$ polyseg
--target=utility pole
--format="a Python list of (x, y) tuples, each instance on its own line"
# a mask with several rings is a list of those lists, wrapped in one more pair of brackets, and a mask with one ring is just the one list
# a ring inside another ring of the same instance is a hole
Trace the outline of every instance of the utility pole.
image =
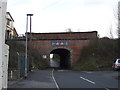
[(27, 55), (28, 49), (28, 18), (30, 15), (30, 35), (31, 33), (32, 28), (31, 30), (32, 23), (31, 25), (32, 21), (31, 23), (32, 19), (31, 21), (31, 16), (33, 16), (33, 14), (27, 14), (26, 27), (26, 44), (25, 57), (25, 79), (27, 77), (27, 73), (28, 69), (27, 71), (28, 63), (28, 53)]

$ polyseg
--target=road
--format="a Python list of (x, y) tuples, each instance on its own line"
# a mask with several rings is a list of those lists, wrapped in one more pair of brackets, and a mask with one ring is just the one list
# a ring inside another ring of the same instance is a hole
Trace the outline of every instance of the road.
[(54, 60), (50, 59), (50, 66), (52, 67), (56, 67), (56, 68), (60, 66), (58, 62)]
[(116, 71), (78, 71), (62, 70), (39, 70), (37, 71), (33, 71), (28, 75), (27, 79), (23, 80), (21, 80), (13, 84), (10, 84), (9, 82), (9, 88), (53, 88), (51, 89), (56, 88), (56, 90), (60, 90), (64, 88), (77, 88), (81, 90), (81, 89), (85, 90), (89, 88), (89, 89), (93, 90), (94, 87), (95, 89), (96, 90), (96, 88), (102, 88), (98, 90), (117, 90), (119, 89), (115, 89), (113, 88), (118, 88), (118, 72)]
[[(118, 77), (118, 72), (112, 71), (90, 71), (92, 72), (88, 71), (65, 71), (57, 70), (59, 71), (54, 71), (54, 76), (56, 79), (57, 83), (60, 89), (61, 88), (103, 88), (103, 90), (113, 90), (111, 89), (109, 88), (113, 88), (113, 89), (114, 90), (114, 88), (119, 88), (118, 87), (118, 80), (117, 75)], [(120, 86), (120, 83), (119, 84)]]

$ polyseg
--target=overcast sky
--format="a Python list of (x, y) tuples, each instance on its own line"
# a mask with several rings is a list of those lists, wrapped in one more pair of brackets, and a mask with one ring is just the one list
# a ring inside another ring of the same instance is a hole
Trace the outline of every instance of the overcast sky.
[(110, 30), (111, 28), (114, 35), (115, 37), (116, 35), (117, 20), (115, 19), (117, 12), (117, 5), (119, 0), (8, 0), (7, 7), (7, 11), (10, 12), (14, 20), (15, 20), (14, 25), (19, 35), (20, 34), (24, 34), (26, 30), (26, 14), (27, 14), (31, 13), (35, 15), (32, 18), (32, 32), (40, 33), (45, 32), (64, 32), (69, 28), (71, 28), (72, 31), (86, 32), (87, 31), (98, 31), (98, 33), (101, 37), (105, 36), (109, 36), (110, 32)]

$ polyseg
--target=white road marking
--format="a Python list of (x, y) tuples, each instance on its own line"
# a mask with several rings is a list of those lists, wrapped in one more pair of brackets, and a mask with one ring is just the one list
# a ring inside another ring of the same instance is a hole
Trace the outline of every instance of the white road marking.
[(60, 90), (60, 89), (54, 77), (54, 73), (53, 75), (54, 70), (53, 68), (52, 72), (52, 76), (53, 80), (54, 81), (56, 86), (58, 90)]
[(86, 71), (82, 71), (89, 74), (94, 73), (92, 72)]
[(82, 79), (93, 84), (94, 84), (96, 83), (92, 81), (83, 77), (79, 77)]
[(70, 71), (72, 70), (58, 70), (58, 72), (61, 72)]
[(90, 74), (94, 72), (85, 72)]
[(111, 89), (105, 88), (106, 90), (110, 90)]

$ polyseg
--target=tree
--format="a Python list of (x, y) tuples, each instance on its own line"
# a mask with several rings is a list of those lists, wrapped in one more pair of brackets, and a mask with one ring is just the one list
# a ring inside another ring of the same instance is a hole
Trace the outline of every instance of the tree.
[(66, 31), (67, 32), (72, 32), (72, 29), (71, 28), (67, 28)]
[[(118, 3), (118, 46), (120, 46), (120, 0)], [(120, 54), (119, 56), (120, 52), (120, 48), (119, 47), (118, 53), (118, 57), (120, 57)]]
[(118, 38), (120, 38), (120, 2), (118, 2)]
[(109, 29), (109, 36), (112, 40), (113, 38), (113, 32), (112, 23)]

